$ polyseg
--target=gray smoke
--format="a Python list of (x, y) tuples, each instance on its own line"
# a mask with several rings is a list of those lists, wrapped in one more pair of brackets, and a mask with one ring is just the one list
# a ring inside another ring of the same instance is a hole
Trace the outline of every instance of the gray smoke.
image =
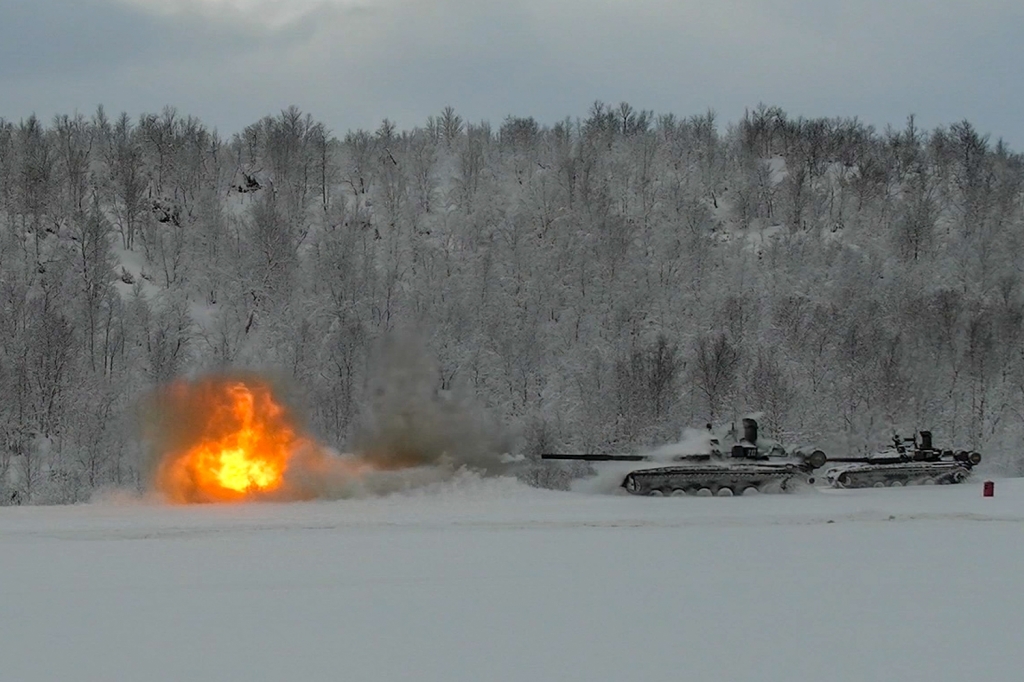
[(343, 498), (397, 492), (446, 480), (461, 472), (470, 471), (485, 475), (500, 475), (508, 472), (513, 439), (510, 433), (465, 390), (441, 390), (439, 366), (418, 341), (409, 334), (395, 334), (382, 344), (372, 370), (367, 402), (350, 453), (324, 456), (321, 450), (299, 451), (289, 466), (284, 494), (291, 498)]
[(426, 465), (441, 465), (470, 468), (488, 474), (501, 473), (504, 469), (503, 456), (511, 450), (512, 442), (508, 431), (464, 390), (440, 390), (440, 373), (437, 364), (421, 345), (407, 335), (396, 335), (385, 343), (380, 352), (369, 388), (369, 400), (353, 448), (362, 457), (385, 470)]

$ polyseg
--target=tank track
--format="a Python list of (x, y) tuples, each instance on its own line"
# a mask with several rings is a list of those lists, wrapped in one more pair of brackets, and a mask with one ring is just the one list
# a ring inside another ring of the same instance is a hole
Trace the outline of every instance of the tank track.
[(650, 496), (707, 494), (724, 496), (742, 494), (752, 488), (760, 492), (787, 491), (794, 480), (810, 484), (815, 480), (799, 465), (784, 464), (780, 465), (763, 465), (755, 469), (740, 469), (733, 467), (699, 467), (671, 466), (637, 470), (625, 475), (622, 486), (629, 494)]
[(909, 462), (905, 463), (852, 465), (829, 470), (825, 476), (835, 488), (853, 488), (899, 486), (926, 484), (956, 484), (964, 482), (971, 474), (970, 468), (959, 462)]

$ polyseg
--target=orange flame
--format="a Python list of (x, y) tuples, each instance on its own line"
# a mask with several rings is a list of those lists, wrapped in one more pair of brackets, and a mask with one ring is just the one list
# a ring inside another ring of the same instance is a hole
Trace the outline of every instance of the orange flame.
[(178, 503), (232, 501), (269, 497), (282, 490), (290, 461), (301, 451), (314, 452), (319, 459), (323, 452), (316, 443), (299, 435), (292, 416), (276, 401), (269, 385), (254, 377), (238, 378), (215, 377), (192, 382), (175, 382), (157, 398), (158, 422), (155, 440), (160, 457), (155, 474), (155, 486), (170, 499)]

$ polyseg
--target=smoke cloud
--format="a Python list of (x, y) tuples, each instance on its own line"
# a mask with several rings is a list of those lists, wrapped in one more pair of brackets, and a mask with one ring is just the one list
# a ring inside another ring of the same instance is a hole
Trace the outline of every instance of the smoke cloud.
[(511, 449), (511, 438), (505, 428), (464, 392), (438, 389), (439, 369), (427, 352), (411, 337), (395, 335), (383, 347), (370, 383), (369, 400), (361, 428), (355, 440), (356, 452), (382, 469), (390, 469), (424, 465), (465, 466), (489, 474), (501, 473), (504, 469), (503, 455)]
[[(420, 345), (409, 337), (396, 336), (384, 342), (376, 359), (368, 399), (350, 452), (341, 453), (316, 441), (307, 432), (296, 413), (281, 401), (286, 387), (264, 375), (252, 373), (212, 374), (188, 381), (179, 381), (157, 391), (143, 407), (145, 467), (152, 488), (175, 502), (332, 499), (384, 494), (441, 482), (468, 470), (485, 476), (506, 474), (510, 463), (511, 437), (501, 424), (464, 393), (438, 390), (438, 367)], [(226, 469), (220, 453), (244, 451), (255, 456)], [(224, 488), (226, 478), (234, 484), (241, 479), (241, 488)]]

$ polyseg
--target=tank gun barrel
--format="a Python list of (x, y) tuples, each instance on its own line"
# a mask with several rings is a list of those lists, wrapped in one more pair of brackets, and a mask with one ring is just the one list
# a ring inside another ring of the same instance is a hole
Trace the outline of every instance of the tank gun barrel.
[(878, 462), (891, 459), (894, 462), (904, 461), (908, 458), (893, 456), (894, 457), (864, 456), (840, 457), (831, 457), (827, 457), (827, 463), (857, 463)]
[(640, 461), (649, 461), (649, 458), (641, 455), (636, 455), (595, 454), (569, 454), (545, 453), (540, 455), (541, 459), (548, 460), (596, 461), (629, 461), (633, 462)]

